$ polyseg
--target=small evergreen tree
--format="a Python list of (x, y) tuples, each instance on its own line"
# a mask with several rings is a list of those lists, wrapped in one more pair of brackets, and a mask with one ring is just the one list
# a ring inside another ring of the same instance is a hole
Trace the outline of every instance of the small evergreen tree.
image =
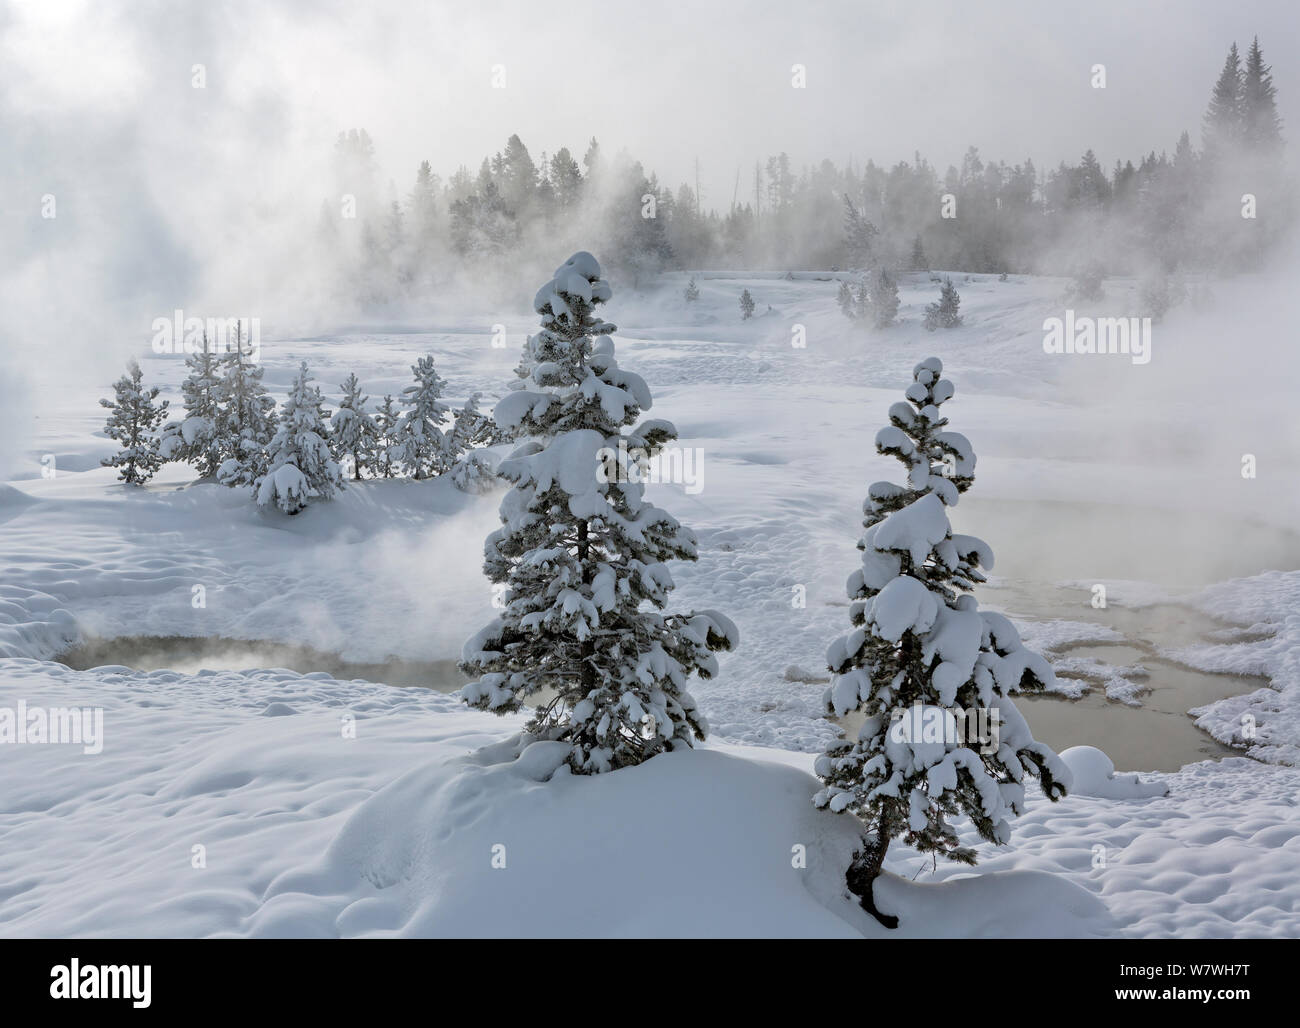
[(755, 302), (747, 288), (741, 294), (739, 303), (742, 316), (742, 320), (747, 320), (753, 315), (755, 307)]
[(488, 453), (481, 449), (474, 449), (458, 458), (450, 471), (452, 481), (456, 488), (463, 492), (480, 494), (492, 491), (500, 482), (493, 459)]
[(837, 302), (843, 314), (851, 320), (855, 320), (857, 315), (857, 298), (853, 289), (846, 280), (841, 280), (839, 286), (837, 297)]
[(694, 276), (691, 277), (684, 291), (685, 300), (689, 303), (698, 300), (700, 293), (699, 289), (696, 284)]
[(472, 393), (463, 406), (454, 412), (450, 431), (446, 435), (448, 456), (454, 459), (474, 448), (491, 445), (496, 441), (496, 426), (491, 417), (479, 409), (480, 393)]
[(142, 371), (134, 359), (128, 362), (127, 373), (113, 384), (115, 395), (114, 400), (102, 399), (98, 403), (111, 411), (105, 425), (105, 435), (123, 445), (121, 451), (101, 461), (102, 466), (119, 468), (119, 479), (127, 485), (144, 485), (165, 462), (159, 452), (160, 439), (152, 434), (165, 418), (169, 403), (166, 399), (156, 406), (153, 402), (159, 394), (159, 387), (144, 388), (142, 382)]
[(928, 260), (924, 252), (921, 237), (918, 233), (915, 237), (909, 263), (909, 270), (915, 272), (923, 272), (929, 270)]
[[(974, 481), (975, 455), (965, 436), (947, 430), (940, 408), (955, 392), (934, 356), (916, 366), (904, 401), (891, 405), (888, 425), (876, 435), (877, 452), (897, 458), (907, 470), (906, 484), (874, 483), (866, 501), (861, 566), (847, 581), (854, 630), (828, 647), (828, 664), (835, 677), (824, 698), (829, 712), (841, 716), (856, 710), (866, 716), (856, 740), (840, 742), (816, 760), (815, 772), (825, 785), (813, 799), (817, 806), (858, 816), (867, 831), (845, 877), (863, 907), (891, 928), (898, 919), (876, 909), (873, 889), (891, 840), (899, 837), (919, 851), (974, 865), (977, 853), (962, 845), (948, 818), (964, 814), (984, 841), (1004, 845), (1010, 838), (1009, 818), (1023, 813), (1025, 776), (1038, 777), (1043, 793), (1056, 801), (1070, 784), (1069, 772), (1051, 748), (1034, 740), (1011, 695), (1042, 692), (1053, 680), (1052, 667), (1043, 657), (1024, 649), (1016, 629), (1004, 615), (980, 611), (972, 590), (992, 565), (992, 552), (982, 540), (952, 533), (947, 512)], [(980, 732), (979, 713), (986, 715), (985, 732)]]
[(451, 429), (446, 435), (447, 458), (453, 482), (460, 491), (479, 493), (488, 491), (497, 484), (494, 462), (481, 449), (496, 442), (496, 426), (491, 417), (481, 412), (478, 407), (479, 394), (475, 393), (468, 398), (464, 406), (455, 412)]
[(961, 324), (963, 319), (958, 313), (960, 302), (960, 296), (949, 277), (944, 277), (939, 301), (928, 304), (925, 310), (924, 327), (931, 332), (939, 328), (952, 328)]
[(270, 445), (271, 456), (267, 472), (253, 484), (254, 501), (261, 507), (276, 506), (286, 514), (296, 515), (314, 499), (331, 499), (336, 489), (343, 487), (339, 468), (330, 453), (323, 401), (319, 388), (311, 385), (312, 377), (304, 360), (283, 406), (276, 434)]
[(862, 276), (862, 279), (854, 293), (853, 318), (865, 327), (871, 314), (870, 303), (870, 294), (868, 282), (870, 272)]
[(866, 294), (875, 328), (884, 328), (895, 322), (900, 304), (897, 283), (893, 276), (883, 266), (878, 268), (869, 276), (864, 288)]
[(1151, 317), (1154, 324), (1160, 322), (1171, 308), (1182, 302), (1186, 296), (1186, 288), (1180, 277), (1172, 277), (1161, 270), (1156, 270), (1142, 279), (1139, 286), (1139, 299), (1142, 315)]
[(502, 714), (519, 710), (524, 700), (545, 689), (554, 697), (538, 706), (526, 729), (533, 735), (570, 743), (568, 765), (578, 773), (595, 773), (635, 764), (704, 736), (706, 726), (686, 688), (691, 673), (711, 678), (718, 670), (714, 650), (731, 648), (737, 636), (734, 624), (714, 611), (662, 615), (673, 582), (665, 561), (696, 558), (696, 539), (670, 515), (644, 500), (642, 481), (618, 466), (620, 444), (651, 457), (676, 435), (670, 423), (652, 419), (625, 433), (652, 401), (641, 377), (619, 369), (609, 334), (616, 330), (595, 312), (612, 294), (594, 256), (580, 251), (561, 266), (533, 300), (544, 327), (527, 343), (535, 360), (528, 388), (508, 394), (496, 407), (495, 421), (512, 434), (531, 437), (500, 465), (500, 474), (514, 485), (500, 504), (502, 526), (485, 543), (485, 570), (491, 581), (507, 585), (502, 615), (465, 644), (461, 669), (477, 678), (462, 690), (467, 704)]
[(411, 368), (416, 382), (403, 391), (403, 403), (406, 407), (399, 426), (400, 460), (416, 480), (432, 478), (448, 469), (446, 443), (442, 425), (449, 408), (441, 399), (446, 383), (435, 369), (433, 356), (424, 356)]
[(400, 423), (401, 415), (392, 396), (386, 394), (375, 415), (376, 437), (374, 451), (372, 457), (372, 470), (378, 477), (392, 478), (400, 464)]
[(268, 460), (268, 448), (276, 427), (275, 403), (262, 384), (264, 369), (252, 361), (253, 349), (245, 347), (241, 321), (237, 326), (236, 346), (221, 360), (222, 374), (219, 391), (221, 403), (217, 424), (217, 440), (221, 461), (217, 471), (217, 481), (229, 486), (250, 485), (265, 472)]
[(220, 360), (211, 345), (205, 331), (202, 338), (202, 349), (187, 356), (185, 364), (190, 371), (181, 388), (185, 417), (178, 422), (170, 422), (164, 429), (160, 451), (165, 460), (177, 460), (192, 464), (201, 479), (214, 478), (222, 462), (222, 446), (220, 436), (222, 384)]
[(359, 479), (363, 470), (371, 470), (378, 441), (378, 429), (374, 417), (367, 412), (366, 408), (369, 398), (363, 394), (355, 374), (350, 374), (339, 387), (343, 393), (338, 406), (332, 416), (329, 441), (334, 458), (342, 465), (345, 461), (351, 464), (353, 480)]
[(848, 266), (852, 268), (864, 268), (869, 266), (872, 261), (873, 240), (877, 234), (877, 229), (859, 211), (846, 194), (843, 198), (845, 209), (844, 228), (845, 244)]
[(1104, 298), (1104, 288), (1105, 268), (1099, 261), (1093, 260), (1084, 263), (1076, 268), (1070, 292), (1072, 298), (1079, 301), (1094, 302)]

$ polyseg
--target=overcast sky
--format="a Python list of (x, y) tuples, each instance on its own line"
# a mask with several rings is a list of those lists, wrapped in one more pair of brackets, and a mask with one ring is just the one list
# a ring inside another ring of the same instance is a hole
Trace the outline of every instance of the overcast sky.
[[(196, 3), (10, 0), (3, 30), (5, 102), (13, 115), (37, 117), (49, 133), (43, 155), (57, 166), (66, 144), (57, 131), (90, 116), (99, 125), (121, 122), (123, 146), (157, 147), (157, 157), (208, 152), (218, 130), (234, 145), (253, 144), (258, 161), (293, 162), (327, 149), (337, 130), (362, 125), (373, 135), (384, 170), (405, 191), (421, 158), (445, 175), (462, 162), (472, 166), (517, 131), (536, 157), (565, 143), (578, 154), (594, 134), (610, 152), (624, 146), (673, 186), (692, 177), (697, 156), (709, 204), (728, 205), (738, 168), (752, 176), (752, 163), (784, 149), (798, 165), (821, 159), (896, 162), (918, 148), (943, 170), (973, 142), (988, 157), (1052, 164), (1092, 146), (1104, 164), (1174, 144), (1184, 126), (1198, 135), (1199, 119), (1228, 43), (1260, 35), (1286, 109), (1300, 90), (1300, 5), (1279, 0), (1061, 3), (1027, 0), (904, 3), (705, 0), (693, 4), (500, 2)], [(206, 64), (207, 90), (190, 89), (190, 67)], [(1093, 64), (1106, 65), (1106, 89), (1091, 88)], [(807, 88), (793, 89), (791, 67), (806, 66)], [(504, 65), (506, 88), (492, 88), (493, 65)]]
[[(692, 178), (698, 157), (706, 205), (727, 209), (739, 169), (742, 199), (751, 195), (753, 163), (785, 150), (796, 167), (819, 160), (892, 163), (920, 150), (942, 171), (974, 143), (987, 159), (1034, 160), (1042, 169), (1093, 147), (1104, 166), (1174, 144), (1185, 126), (1199, 139), (1200, 117), (1229, 42), (1259, 35), (1274, 71), (1284, 118), (1300, 98), (1299, 4), (1274, 0), (1184, 0), (1143, 4), (1094, 0), (1068, 11), (1053, 0), (900, 3), (704, 0), (690, 5), (611, 2), (302, 2), (298, 0), (0, 0), (0, 340), (5, 374), (108, 373), (157, 316), (181, 302), (233, 311), (302, 306), (273, 275), (310, 257), (310, 227), (329, 188), (329, 154), (339, 130), (364, 126), (375, 140), (384, 178), (405, 195), (423, 158), (444, 176), (503, 147), (508, 134), (519, 132), (535, 157), (567, 144), (579, 158), (593, 134), (609, 154), (624, 147), (673, 188)], [(80, 348), (77, 360), (48, 360), (49, 348)], [(1106, 89), (1091, 88), (1092, 65), (1105, 64)], [(45, 195), (57, 197), (57, 220), (40, 215)], [(794, 64), (805, 67), (806, 89), (791, 87)], [(193, 65), (204, 65), (205, 89), (193, 89)], [(497, 65), (504, 66), (505, 88), (492, 87)]]

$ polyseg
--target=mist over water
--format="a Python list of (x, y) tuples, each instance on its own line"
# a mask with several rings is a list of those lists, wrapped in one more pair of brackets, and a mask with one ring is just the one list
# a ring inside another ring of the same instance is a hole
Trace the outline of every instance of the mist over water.
[(466, 681), (452, 660), (419, 661), (394, 659), (370, 663), (343, 660), (338, 654), (321, 652), (302, 645), (210, 637), (146, 636), (106, 639), (88, 638), (57, 656), (57, 661), (77, 670), (119, 665), (142, 671), (168, 670), (191, 675), (206, 671), (268, 669), (283, 668), (300, 672), (323, 672), (341, 680), (361, 679), (397, 686), (424, 687), (447, 693), (458, 689)]

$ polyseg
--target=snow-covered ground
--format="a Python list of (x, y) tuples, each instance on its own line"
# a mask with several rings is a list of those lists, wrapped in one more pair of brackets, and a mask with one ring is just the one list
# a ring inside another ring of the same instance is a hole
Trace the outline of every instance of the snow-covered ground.
[[(1259, 677), (1247, 694), (1196, 708), (1197, 724), (1246, 755), (1141, 777), (1169, 794), (1112, 798), (1115, 788), (1086, 786), (1055, 805), (1034, 795), (1007, 848), (980, 847), (979, 867), (938, 866), (896, 845), (879, 897), (913, 935), (1296, 935), (1300, 929), (1300, 573), (1294, 490), (1283, 457), (1297, 425), (1282, 382), (1229, 365), (1209, 375), (1229, 316), (1178, 310), (1156, 329), (1152, 363), (1042, 352), (1042, 319), (1063, 312), (1063, 281), (955, 275), (967, 324), (950, 332), (924, 333), (918, 313), (938, 289), (923, 275), (903, 282), (903, 323), (879, 335), (855, 331), (837, 311), (832, 276), (736, 276), (699, 275), (700, 301), (686, 305), (675, 277), (649, 295), (617, 291), (607, 313), (618, 326), (620, 364), (651, 384), (655, 415), (676, 422), (682, 444), (703, 454), (702, 481), (651, 486), (649, 496), (698, 533), (701, 560), (674, 568), (676, 606), (718, 608), (740, 626), (741, 642), (716, 679), (692, 689), (713, 729), (709, 746), (594, 779), (557, 774), (545, 744), (516, 757), (505, 742), (521, 723), (466, 710), (454, 696), (274, 669), (189, 675), (118, 668), (76, 672), (48, 660), (83, 636), (199, 636), (292, 642), (361, 662), (449, 659), (493, 613), (480, 559), (500, 495), (465, 496), (445, 481), (362, 483), (293, 519), (257, 513), (245, 492), (192, 483), (189, 469), (171, 464), (144, 490), (127, 493), (97, 461), (111, 451), (96, 401), (109, 387), (71, 371), (44, 391), (27, 462), (0, 491), (0, 705), (102, 707), (103, 753), (68, 746), (0, 745), (0, 933), (29, 934), (875, 934), (882, 930), (844, 896), (841, 877), (855, 838), (853, 822), (812, 808), (811, 755), (840, 734), (821, 712), (825, 646), (848, 625), (845, 592), (867, 484), (893, 473), (871, 442), (918, 360), (937, 352), (958, 392), (946, 412), (979, 454), (975, 485), (954, 514), (954, 529), (986, 538), (999, 558), (982, 603), (1005, 612), (1066, 672), (1065, 691), (1108, 688), (1116, 700), (1143, 703), (1140, 678), (1091, 667), (1069, 649), (1085, 643), (1139, 643), (1190, 668)], [(353, 370), (373, 397), (403, 389), (415, 358), (432, 351), (453, 398), (502, 395), (533, 316), (461, 311), (431, 315), (409, 331), (261, 341), (268, 386), (281, 395), (304, 358), (328, 394)], [(145, 377), (175, 399), (183, 361), (140, 348)], [(1191, 635), (1134, 618), (1153, 606), (1199, 618)], [(1231, 415), (1271, 404), (1281, 429)], [(736, 299), (747, 286), (758, 304), (755, 319), (741, 323)], [(1106, 303), (1122, 314), (1133, 284), (1115, 282)], [(1241, 478), (1242, 454), (1258, 455), (1259, 478)], [(510, 329), (510, 346), (492, 347), (492, 324)]]

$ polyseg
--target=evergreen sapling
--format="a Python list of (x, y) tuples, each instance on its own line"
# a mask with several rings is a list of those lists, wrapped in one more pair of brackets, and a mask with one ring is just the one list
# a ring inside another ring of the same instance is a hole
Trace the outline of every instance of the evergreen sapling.
[(498, 473), (513, 484), (499, 507), (502, 527), (486, 539), (485, 571), (492, 582), (506, 585), (502, 614), (465, 644), (461, 668), (475, 678), (462, 692), (470, 706), (503, 714), (519, 710), (525, 701), (546, 692), (527, 725), (529, 736), (568, 742), (568, 766), (577, 773), (597, 773), (631, 765), (703, 738), (707, 727), (686, 687), (691, 673), (710, 678), (718, 672), (716, 650), (730, 649), (738, 639), (734, 624), (714, 611), (663, 614), (673, 582), (666, 561), (696, 559), (696, 539), (669, 514), (644, 500), (642, 481), (623, 466), (629, 451), (654, 455), (677, 434), (668, 422), (650, 419), (631, 429), (652, 398), (642, 378), (618, 368), (609, 334), (616, 330), (595, 312), (612, 294), (593, 255), (580, 251), (562, 265), (533, 301), (544, 328), (527, 342), (533, 369), (527, 389), (510, 393), (495, 407), (494, 418), (504, 431), (530, 438), (501, 463)]
[(1037, 778), (1046, 797), (1060, 799), (1070, 784), (1069, 770), (1050, 748), (1035, 740), (1011, 698), (1016, 693), (1041, 693), (1055, 678), (1045, 658), (1024, 648), (1013, 624), (1002, 614), (980, 611), (972, 591), (993, 563), (993, 553), (981, 539), (952, 533), (947, 513), (974, 481), (975, 455), (965, 436), (949, 431), (939, 408), (955, 393), (934, 356), (916, 366), (904, 401), (891, 405), (888, 425), (876, 435), (877, 452), (897, 458), (907, 470), (905, 485), (879, 481), (870, 487), (864, 507), (861, 566), (847, 581), (853, 631), (831, 643), (826, 656), (834, 678), (824, 697), (828, 712), (841, 717), (856, 710), (866, 717), (856, 739), (842, 742), (817, 759), (814, 770), (825, 786), (813, 797), (816, 806), (857, 815), (867, 831), (845, 877), (864, 908), (892, 928), (898, 919), (877, 910), (873, 889), (891, 840), (899, 838), (919, 851), (974, 865), (976, 850), (962, 845), (948, 818), (965, 814), (981, 840), (1004, 845), (1010, 838), (1010, 818), (1023, 813), (1026, 777)]
[(128, 362), (127, 373), (114, 383), (114, 400), (100, 399), (99, 404), (111, 411), (105, 425), (105, 435), (123, 445), (119, 452), (101, 461), (102, 466), (119, 468), (119, 479), (127, 485), (144, 485), (165, 462), (159, 451), (160, 439), (153, 434), (165, 417), (169, 404), (167, 400), (155, 405), (159, 387), (144, 388), (142, 381), (142, 372), (135, 359)]
[(312, 378), (304, 361), (284, 403), (276, 434), (270, 445), (271, 457), (267, 471), (253, 485), (255, 501), (259, 507), (275, 506), (288, 515), (296, 515), (315, 499), (331, 499), (336, 489), (343, 487), (339, 468), (330, 453), (322, 396), (318, 387), (310, 385)]

